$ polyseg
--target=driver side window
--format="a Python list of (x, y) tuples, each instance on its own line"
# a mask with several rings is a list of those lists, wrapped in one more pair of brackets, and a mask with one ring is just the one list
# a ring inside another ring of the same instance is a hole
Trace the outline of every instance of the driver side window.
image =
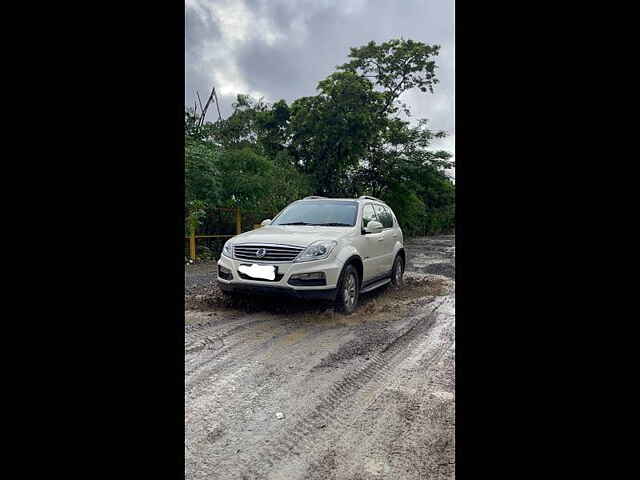
[(362, 221), (362, 228), (364, 229), (370, 221), (375, 220), (377, 220), (372, 204), (368, 204), (363, 208)]

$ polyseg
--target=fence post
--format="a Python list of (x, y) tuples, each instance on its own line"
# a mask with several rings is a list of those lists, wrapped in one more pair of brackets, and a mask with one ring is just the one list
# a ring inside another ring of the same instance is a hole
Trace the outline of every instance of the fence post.
[(189, 237), (190, 255), (191, 259), (195, 261), (196, 257), (196, 245), (195, 230), (194, 228), (191, 232), (190, 239)]
[(238, 235), (242, 233), (241, 230), (241, 215), (240, 210), (237, 206), (236, 208), (235, 214), (236, 224), (236, 234)]

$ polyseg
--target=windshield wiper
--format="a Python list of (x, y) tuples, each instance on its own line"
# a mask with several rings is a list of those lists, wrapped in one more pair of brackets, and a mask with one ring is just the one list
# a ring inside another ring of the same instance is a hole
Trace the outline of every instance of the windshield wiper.
[(292, 222), (290, 223), (286, 223), (276, 224), (279, 225), (283, 226), (286, 225), (312, 225), (314, 224), (303, 222)]
[(343, 226), (350, 227), (354, 225), (343, 223), (335, 222), (332, 222), (328, 223), (315, 224), (313, 225), (322, 226)]

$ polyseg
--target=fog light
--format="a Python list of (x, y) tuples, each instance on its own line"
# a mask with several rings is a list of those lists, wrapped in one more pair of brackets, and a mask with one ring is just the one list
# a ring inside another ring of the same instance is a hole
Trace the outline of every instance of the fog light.
[(218, 265), (218, 276), (226, 280), (231, 280), (233, 277), (231, 270), (221, 265)]
[(325, 273), (323, 272), (312, 272), (314, 273), (309, 273), (295, 274), (291, 276), (291, 279), (300, 280), (324, 280), (325, 278)]
[(324, 272), (314, 272), (310, 273), (306, 273), (294, 274), (289, 278), (288, 283), (295, 286), (322, 286), (326, 285), (326, 280)]

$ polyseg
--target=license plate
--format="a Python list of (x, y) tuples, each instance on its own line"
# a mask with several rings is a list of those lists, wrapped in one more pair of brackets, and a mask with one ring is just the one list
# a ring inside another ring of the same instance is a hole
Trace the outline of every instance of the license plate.
[(263, 265), (254, 264), (250, 265), (241, 265), (238, 267), (238, 271), (252, 278), (270, 280), (275, 280), (276, 271), (276, 267), (273, 265)]

